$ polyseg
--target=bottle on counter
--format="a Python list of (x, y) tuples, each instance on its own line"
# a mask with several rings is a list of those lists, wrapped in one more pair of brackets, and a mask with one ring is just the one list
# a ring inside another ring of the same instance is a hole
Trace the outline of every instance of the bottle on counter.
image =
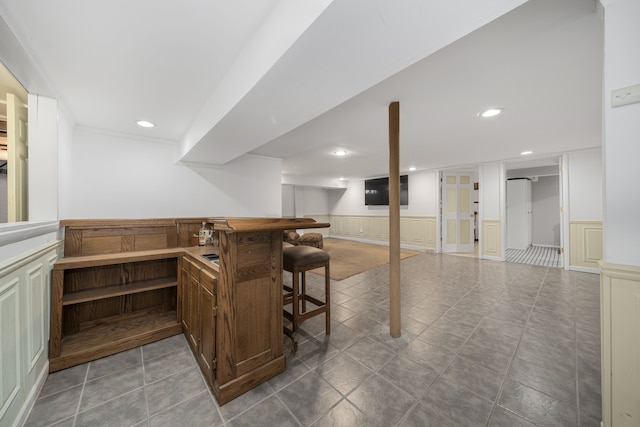
[(208, 231), (206, 228), (206, 222), (202, 222), (202, 226), (199, 231), (198, 238), (198, 242), (200, 246), (205, 246), (207, 241), (207, 237)]

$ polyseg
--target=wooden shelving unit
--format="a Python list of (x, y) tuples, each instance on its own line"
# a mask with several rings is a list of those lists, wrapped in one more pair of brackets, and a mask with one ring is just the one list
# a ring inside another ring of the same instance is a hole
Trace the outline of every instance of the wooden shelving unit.
[(59, 260), (54, 266), (52, 274), (50, 355), (50, 373), (177, 334), (182, 332), (178, 310), (178, 261), (184, 249), (175, 247), (176, 239), (175, 222), (145, 221), (120, 224), (116, 221), (89, 221), (64, 221), (65, 231), (70, 238), (65, 240), (65, 253), (74, 254)]

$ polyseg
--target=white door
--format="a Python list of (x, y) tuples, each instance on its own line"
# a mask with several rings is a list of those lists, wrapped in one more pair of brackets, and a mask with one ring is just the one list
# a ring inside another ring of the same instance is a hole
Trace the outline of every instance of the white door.
[(444, 172), (442, 184), (442, 252), (474, 252), (474, 233), (473, 172)]
[(7, 92), (7, 149), (8, 161), (7, 166), (8, 218), (8, 222), (28, 221), (28, 155), (27, 122), (27, 110), (23, 103), (20, 99), (13, 94)]

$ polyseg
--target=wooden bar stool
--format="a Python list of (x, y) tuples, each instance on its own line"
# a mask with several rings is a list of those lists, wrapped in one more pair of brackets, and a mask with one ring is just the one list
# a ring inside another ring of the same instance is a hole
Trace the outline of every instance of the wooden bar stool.
[[(330, 257), (328, 253), (320, 249), (308, 246), (290, 246), (283, 248), (283, 269), (292, 273), (292, 287), (284, 285), (283, 306), (292, 304), (292, 314), (283, 309), (284, 317), (293, 323), (291, 328), (284, 327), (284, 332), (293, 340), (293, 350), (297, 352), (298, 341), (297, 334), (301, 323), (310, 318), (325, 312), (325, 326), (326, 334), (330, 334)], [(325, 267), (325, 298), (324, 302), (306, 293), (306, 272), (320, 267)], [(307, 301), (317, 307), (307, 311)]]

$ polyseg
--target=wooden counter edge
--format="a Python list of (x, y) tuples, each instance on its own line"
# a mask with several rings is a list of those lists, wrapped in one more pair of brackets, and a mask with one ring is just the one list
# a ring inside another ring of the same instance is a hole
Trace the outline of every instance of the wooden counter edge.
[(214, 230), (218, 231), (233, 232), (244, 232), (267, 231), (295, 229), (330, 228), (330, 223), (319, 223), (311, 218), (224, 218), (222, 219), (215, 219), (211, 221), (214, 225)]

